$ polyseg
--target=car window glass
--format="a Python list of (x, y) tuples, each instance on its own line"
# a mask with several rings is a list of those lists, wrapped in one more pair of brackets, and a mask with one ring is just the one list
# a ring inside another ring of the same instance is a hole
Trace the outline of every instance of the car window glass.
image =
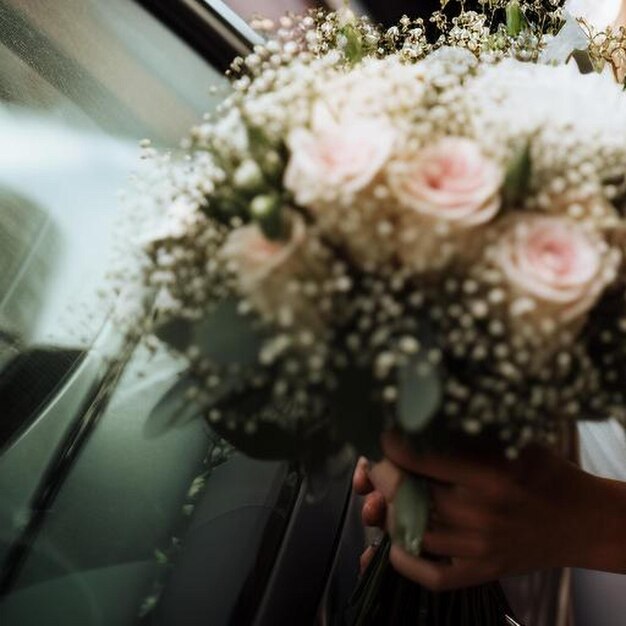
[[(117, 197), (137, 163), (139, 139), (149, 138), (160, 147), (174, 147), (203, 112), (216, 103), (209, 89), (222, 81), (221, 75), (147, 12), (132, 0), (57, 0), (48, 3), (35, 0), (0, 0), (0, 161), (0, 260), (3, 270), (0, 280), (0, 398), (4, 406), (20, 407), (21, 414), (5, 419), (0, 427), (0, 446), (45, 404), (56, 377), (61, 379), (71, 368), (71, 363), (93, 344), (109, 314), (97, 295), (105, 277), (119, 204)], [(50, 383), (23, 402), (30, 386), (24, 379), (40, 380), (44, 374)], [(49, 358), (51, 351), (59, 358)]]

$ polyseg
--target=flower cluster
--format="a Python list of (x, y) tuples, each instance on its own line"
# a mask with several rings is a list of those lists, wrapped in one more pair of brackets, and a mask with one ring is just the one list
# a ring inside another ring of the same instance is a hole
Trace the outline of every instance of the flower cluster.
[(327, 439), (363, 445), (363, 432), (395, 426), (414, 434), (442, 428), (470, 433), (495, 432), (511, 454), (528, 441), (552, 438), (562, 418), (623, 417), (626, 405), (623, 376), (626, 360), (626, 282), (622, 279), (626, 256), (626, 98), (609, 75), (580, 75), (575, 66), (536, 63), (546, 38), (539, 27), (530, 29), (529, 15), (542, 9), (534, 2), (520, 24), (498, 29), (483, 15), (464, 11), (430, 44), (423, 22), (406, 18), (388, 32), (345, 12), (284, 18), (272, 40), (232, 66), (233, 90), (218, 112), (192, 131), (186, 160), (170, 168), (172, 181), (165, 224), (148, 242), (145, 282), (160, 291), (156, 333), (185, 320), (186, 353), (199, 382), (198, 396), (213, 424), (234, 441), (269, 442), (261, 453), (282, 455), (274, 446), (323, 433)]

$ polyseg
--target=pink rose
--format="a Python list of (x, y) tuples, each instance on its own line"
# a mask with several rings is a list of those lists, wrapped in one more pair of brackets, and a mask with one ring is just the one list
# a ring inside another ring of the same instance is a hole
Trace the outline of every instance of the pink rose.
[(515, 296), (529, 299), (532, 304), (528, 312), (535, 317), (539, 315), (557, 322), (566, 323), (574, 321), (585, 315), (596, 303), (606, 286), (615, 279), (620, 255), (610, 249), (600, 235), (581, 224), (566, 218), (538, 215), (525, 215), (511, 220), (495, 247), (494, 258), (496, 264), (502, 271), (506, 282)]
[(496, 163), (483, 154), (478, 144), (468, 139), (456, 137), (446, 137), (414, 154), (398, 160), (389, 166), (389, 182), (392, 192), (401, 204), (412, 212), (415, 217), (441, 221), (451, 227), (466, 229), (489, 222), (498, 212), (501, 202), (499, 193), (503, 180), (503, 171)]
[(402, 263), (418, 273), (442, 269), (461, 252), (470, 255), (473, 248), (471, 234), (473, 229), (492, 220), (498, 212), (501, 204), (500, 191), (504, 175), (502, 169), (493, 161), (485, 156), (478, 145), (469, 139), (454, 137), (447, 137), (412, 154), (396, 160), (388, 166), (388, 180), (391, 191), (399, 203), (400, 213), (400, 223), (397, 253)]
[(291, 154), (284, 178), (284, 186), (291, 191), (299, 205), (308, 206), (320, 202), (330, 202), (339, 197), (357, 193), (369, 185), (388, 160), (394, 143), (395, 134), (390, 124), (381, 119), (360, 117), (339, 121), (318, 113), (311, 130), (302, 128), (294, 130), (289, 134), (288, 143)]
[(277, 241), (267, 239), (257, 224), (250, 224), (232, 231), (222, 249), (222, 254), (232, 265), (238, 276), (240, 284), (254, 288), (270, 274), (286, 264), (299, 244), (302, 232), (298, 232), (289, 242)]
[(291, 292), (288, 288), (291, 281), (314, 280), (321, 272), (321, 260), (312, 253), (307, 244), (306, 229), (304, 222), (300, 217), (294, 217), (290, 238), (286, 241), (274, 241), (267, 239), (257, 224), (250, 224), (234, 230), (230, 233), (221, 251), (221, 257), (235, 275), (239, 292), (261, 316), (285, 326), (289, 326), (295, 323), (303, 324), (309, 327), (319, 327), (320, 323), (314, 306), (309, 302), (304, 294)]

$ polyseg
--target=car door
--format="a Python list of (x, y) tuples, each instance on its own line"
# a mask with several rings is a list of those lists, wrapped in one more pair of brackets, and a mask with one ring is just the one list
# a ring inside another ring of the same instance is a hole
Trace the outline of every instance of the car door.
[(183, 364), (161, 345), (152, 350), (123, 342), (110, 318), (110, 308), (98, 295), (106, 281), (120, 204), (119, 197), (138, 161), (140, 139), (149, 138), (159, 149), (175, 149), (189, 127), (218, 102), (209, 87), (223, 84), (222, 69), (259, 39), (224, 3), (199, 0), (142, 1), (124, 0), (0, 0), (0, 200), (0, 239), (4, 272), (0, 284), (0, 622), (4, 626), (166, 624), (296, 624), (337, 619), (356, 579), (361, 536), (350, 501), (351, 456), (337, 460), (334, 474), (305, 474), (288, 463), (255, 461), (233, 453), (187, 405)]

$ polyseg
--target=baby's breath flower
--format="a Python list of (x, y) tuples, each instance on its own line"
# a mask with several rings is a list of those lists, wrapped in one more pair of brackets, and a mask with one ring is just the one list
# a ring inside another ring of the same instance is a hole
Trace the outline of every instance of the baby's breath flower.
[[(357, 392), (376, 402), (386, 427), (397, 423), (405, 376), (416, 385), (438, 382), (439, 405), (434, 413), (441, 425), (473, 435), (494, 429), (510, 456), (531, 441), (553, 439), (559, 419), (624, 413), (626, 298), (626, 98), (611, 74), (582, 75), (574, 64), (541, 65), (567, 16), (554, 0), (489, 0), (480, 12), (464, 10), (463, 3), (449, 2), (427, 22), (405, 16), (388, 31), (348, 11), (329, 13), (321, 10), (254, 24), (268, 36), (247, 57), (235, 60), (228, 74), (233, 88), (218, 109), (193, 128), (183, 144), (183, 156), (160, 154), (146, 141), (141, 156), (154, 170), (149, 182), (143, 182), (132, 209), (134, 224), (141, 224), (143, 252), (132, 271), (116, 270), (115, 281), (126, 305), (135, 298), (136, 332), (156, 329), (167, 320), (200, 322), (234, 299), (233, 314), (259, 345), (252, 361), (213, 362), (200, 338), (183, 350), (198, 383), (188, 401), (205, 402), (230, 385), (255, 405), (243, 416), (223, 406), (206, 411), (213, 426), (253, 437), (268, 425), (299, 433), (319, 429), (329, 421), (346, 380), (358, 379)], [(577, 27), (590, 39), (589, 58), (599, 68), (608, 64), (619, 77), (624, 48), (624, 30), (613, 27), (602, 33), (583, 19)], [(147, 305), (156, 293), (156, 311)]]

